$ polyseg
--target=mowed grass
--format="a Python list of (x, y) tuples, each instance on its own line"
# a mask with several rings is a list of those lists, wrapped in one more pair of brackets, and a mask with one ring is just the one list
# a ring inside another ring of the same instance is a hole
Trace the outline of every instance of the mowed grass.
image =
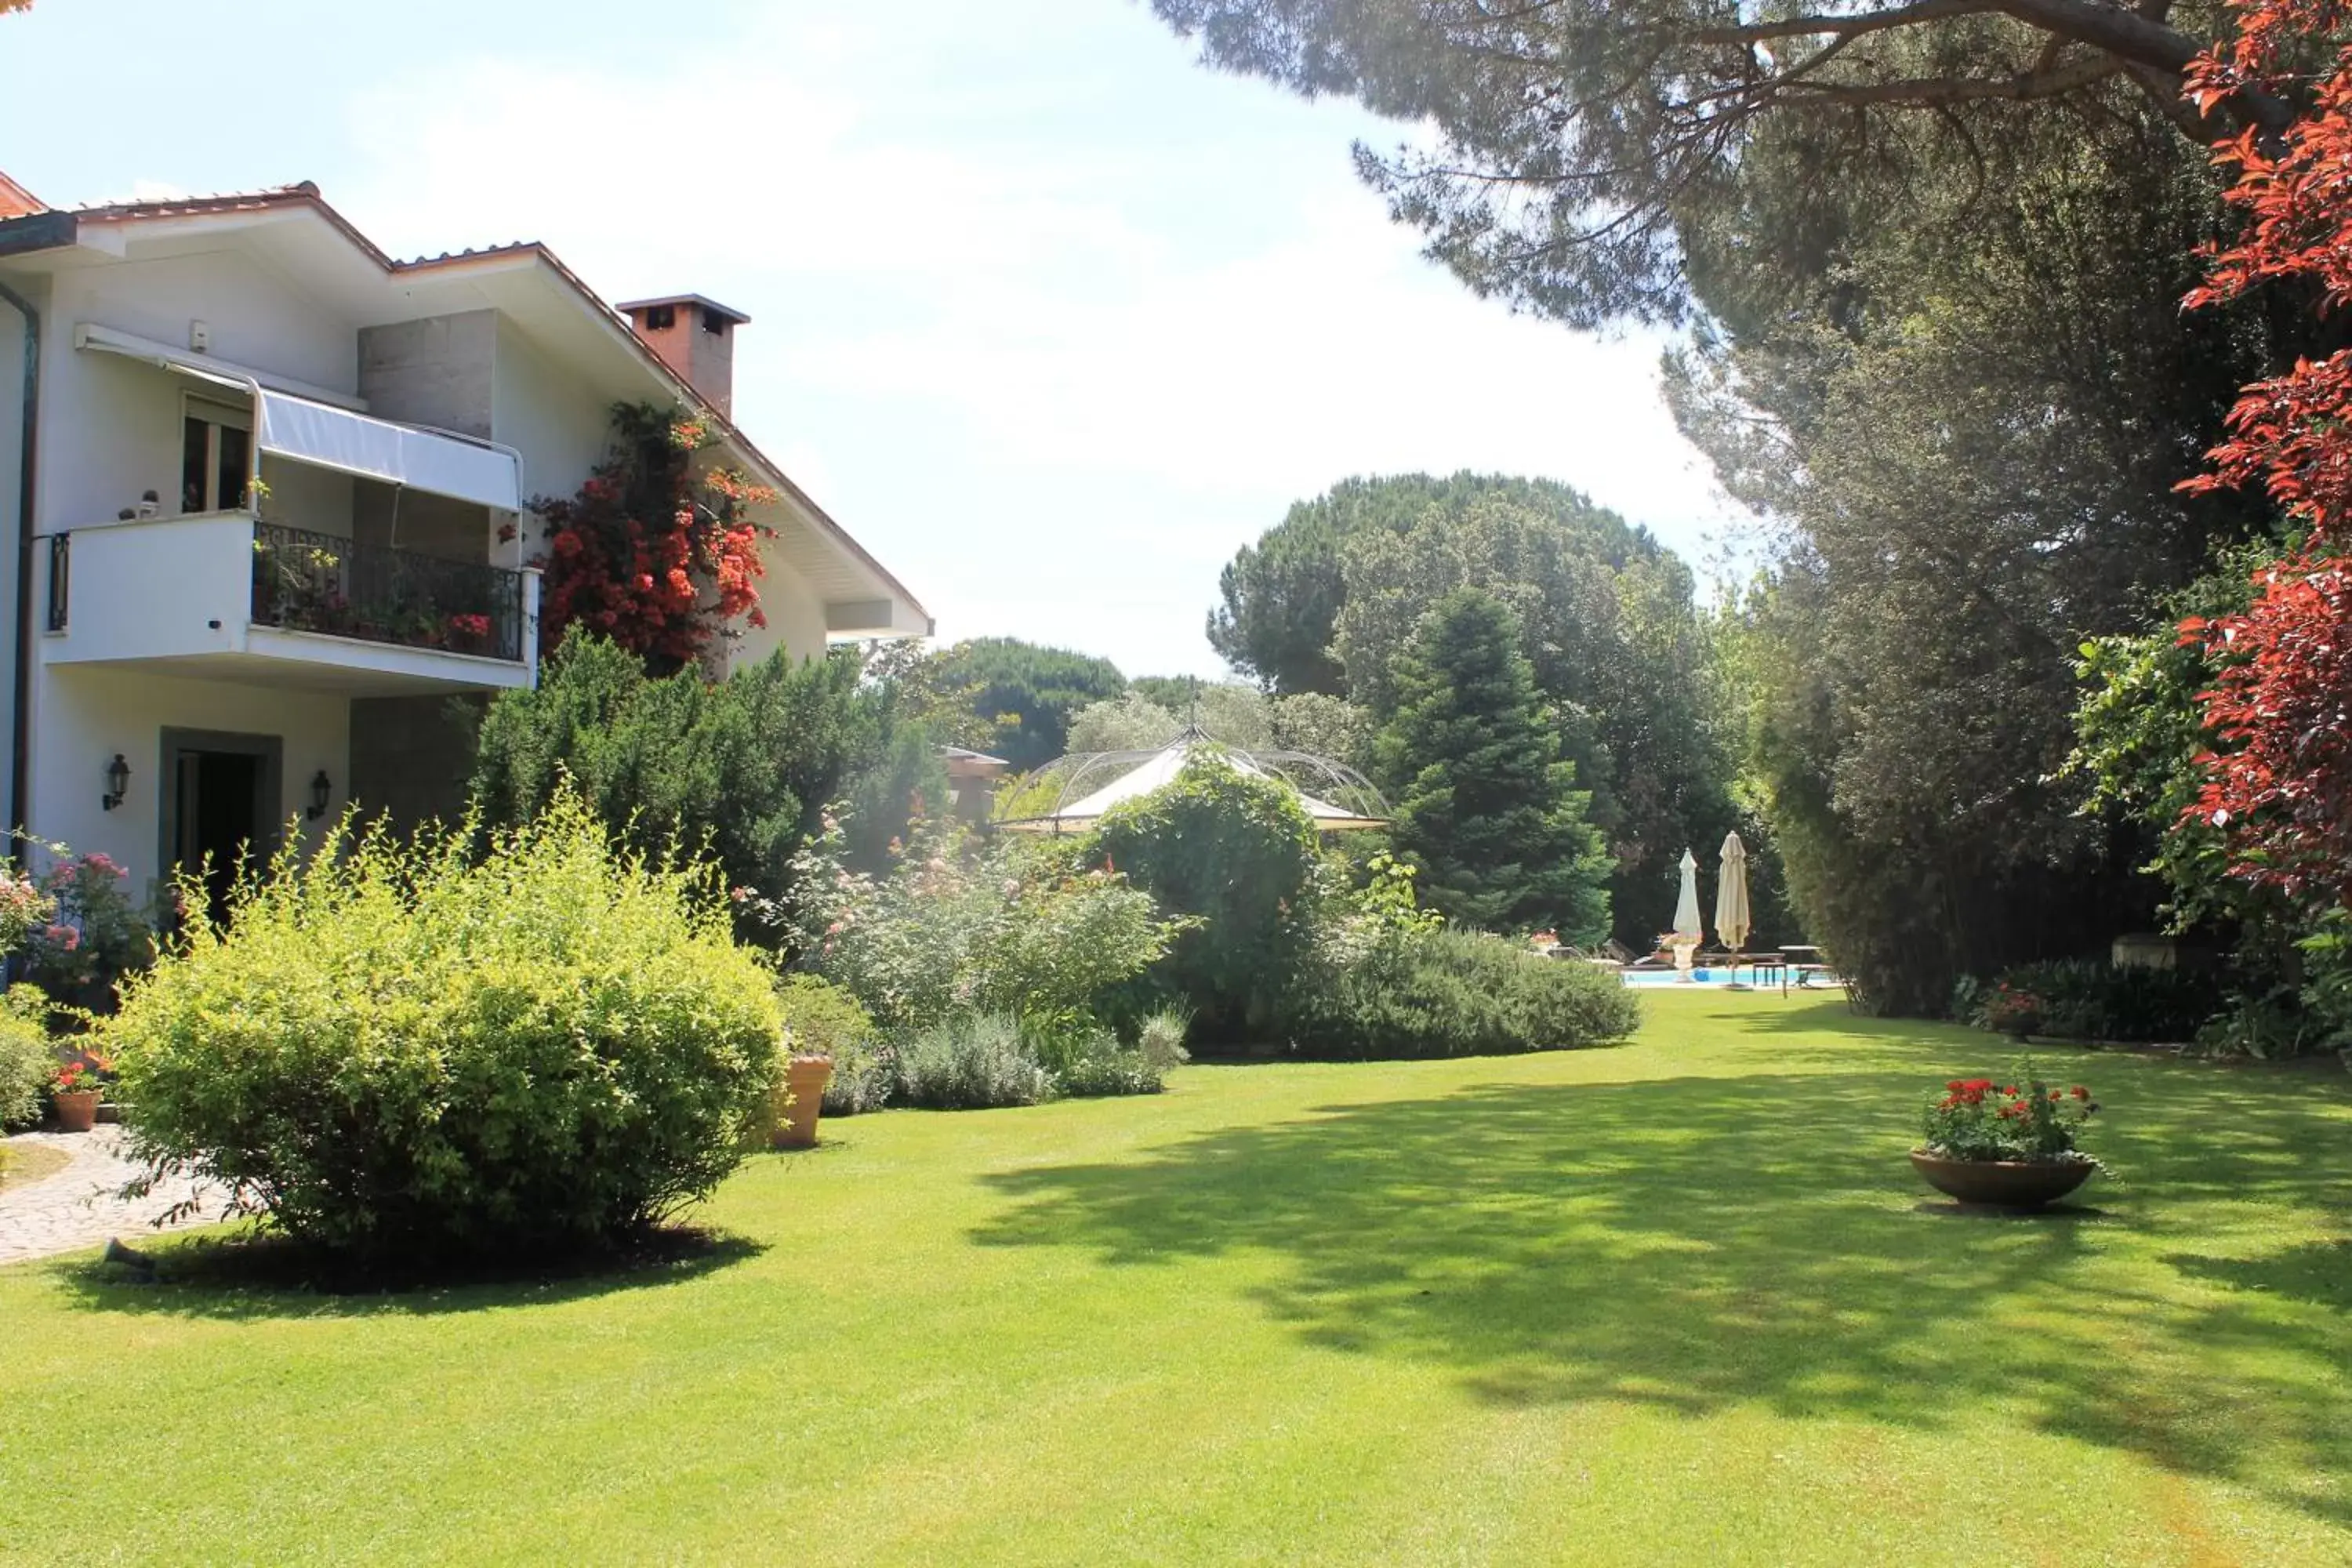
[(697, 1263), (618, 1279), (355, 1300), (101, 1283), (81, 1259), (0, 1268), (0, 1559), (12, 1563), (675, 1562), (2345, 1564), (2352, 1552), (2352, 1076), (2044, 1050), (2044, 1066), (2105, 1101), (2097, 1145), (2119, 1173), (2084, 1190), (2082, 1211), (2030, 1219), (1971, 1217), (1931, 1203), (1905, 1163), (1920, 1098), (1949, 1075), (2004, 1069), (2006, 1046), (1980, 1034), (1853, 1019), (1838, 1001), (1648, 994), (1643, 1035), (1622, 1049), (1418, 1065), (1192, 1067), (1161, 1098), (954, 1115), (903, 1112), (828, 1124), (825, 1148), (753, 1160), (701, 1216), (736, 1243)]

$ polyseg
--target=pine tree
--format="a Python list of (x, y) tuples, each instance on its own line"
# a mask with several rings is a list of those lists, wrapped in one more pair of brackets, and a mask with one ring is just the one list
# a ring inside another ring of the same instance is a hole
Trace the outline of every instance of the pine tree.
[(1425, 902), (1455, 921), (1488, 930), (1550, 928), (1570, 942), (1597, 942), (1609, 931), (1608, 860), (1598, 831), (1586, 818), (1589, 795), (1577, 790), (1574, 766), (1561, 758), (1559, 738), (1548, 721), (1528, 663), (1519, 651), (1520, 631), (1508, 607), (1482, 591), (1465, 588), (1444, 596), (1424, 616), (1397, 669), (1399, 706), (1378, 741), (1378, 763), (1397, 804), (1393, 830), (1397, 848), (1419, 867)]

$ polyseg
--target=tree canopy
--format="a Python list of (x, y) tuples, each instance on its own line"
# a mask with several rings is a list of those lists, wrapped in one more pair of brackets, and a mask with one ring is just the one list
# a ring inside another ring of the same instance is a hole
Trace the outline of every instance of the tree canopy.
[(1115, 665), (1106, 659), (1008, 637), (991, 637), (961, 642), (931, 658), (925, 679), (980, 720), (986, 733), (972, 737), (970, 743), (987, 746), (1021, 772), (1032, 770), (1066, 752), (1068, 721), (1083, 706), (1123, 695), (1127, 682)]
[(1359, 144), (1358, 167), (1401, 218), (1428, 235), (1430, 252), (1479, 291), (1583, 326), (1619, 317), (1682, 320), (1691, 301), (1685, 271), (1722, 239), (1717, 220), (1738, 206), (1746, 171), (1761, 149), (1801, 147), (1825, 183), (1904, 184), (1916, 158), (1967, 146), (1982, 125), (2026, 114), (2157, 116), (2182, 140), (2213, 141), (2246, 124), (2283, 125), (2286, 108), (2260, 84), (2233, 85), (2202, 114), (2181, 98), (2185, 72), (2209, 38), (2214, 8), (2155, 0), (2130, 8), (2096, 0), (1905, 0), (1819, 8), (1677, 0), (1547, 0), (1503, 5), (1466, 0), (1153, 0), (1153, 9), (1221, 68), (1269, 78), (1307, 96), (1349, 95), (1382, 115), (1434, 128), (1436, 145), (1384, 153)]

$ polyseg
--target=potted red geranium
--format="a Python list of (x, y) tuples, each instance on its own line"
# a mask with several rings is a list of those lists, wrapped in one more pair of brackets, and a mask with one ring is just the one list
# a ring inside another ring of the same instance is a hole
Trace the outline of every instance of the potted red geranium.
[(2037, 1208), (2074, 1191), (2099, 1168), (2097, 1160), (2077, 1148), (2077, 1132), (2099, 1107), (2081, 1084), (2063, 1089), (2046, 1085), (2026, 1066), (2007, 1084), (1990, 1079), (1953, 1079), (1924, 1110), (1922, 1145), (1910, 1152), (1913, 1164), (1930, 1184), (1962, 1202), (2015, 1208)]
[(86, 1133), (93, 1130), (104, 1087), (99, 1068), (77, 1060), (60, 1068), (51, 1081), (51, 1100), (63, 1131)]

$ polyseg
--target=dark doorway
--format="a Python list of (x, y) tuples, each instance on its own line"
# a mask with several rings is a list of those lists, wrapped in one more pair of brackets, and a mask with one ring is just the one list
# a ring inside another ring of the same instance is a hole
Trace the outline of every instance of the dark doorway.
[(230, 890), (243, 868), (273, 850), (279, 808), (281, 742), (278, 738), (167, 730), (163, 737), (163, 773), (170, 789), (163, 824), (164, 859), (173, 870), (203, 871), (208, 912), (215, 922), (226, 918)]

